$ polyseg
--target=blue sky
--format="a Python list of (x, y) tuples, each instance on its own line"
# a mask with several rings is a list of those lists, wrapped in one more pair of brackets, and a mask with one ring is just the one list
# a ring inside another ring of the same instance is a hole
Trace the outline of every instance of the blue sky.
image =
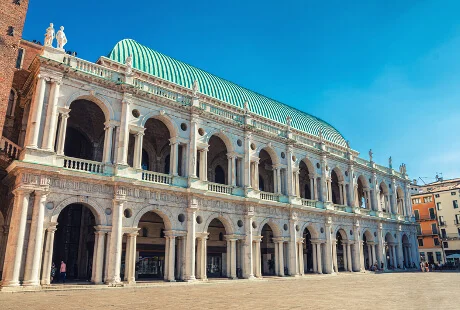
[(107, 55), (116, 42), (124, 38), (131, 38), (154, 49), (324, 119), (338, 129), (363, 158), (368, 158), (368, 150), (372, 147), (376, 163), (387, 165), (389, 156), (393, 156), (393, 167), (405, 162), (411, 178), (428, 177), (425, 181), (433, 181), (436, 172), (442, 172), (445, 178), (460, 177), (460, 143), (456, 136), (460, 113), (460, 24), (458, 20), (460, 1), (389, 1), (319, 1), (313, 0), (291, 1), (155, 1), (139, 0), (130, 2), (111, 0), (62, 2), (55, 0), (47, 0), (46, 5), (38, 1), (31, 1), (23, 35), (25, 39), (43, 41), (43, 35), (49, 22), (53, 22), (56, 28), (63, 25), (69, 41), (65, 48), (77, 52), (79, 57), (93, 61), (102, 55)]

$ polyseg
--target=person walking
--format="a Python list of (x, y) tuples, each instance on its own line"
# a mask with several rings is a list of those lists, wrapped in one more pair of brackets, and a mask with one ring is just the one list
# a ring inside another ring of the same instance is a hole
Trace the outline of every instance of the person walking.
[(53, 261), (50, 273), (50, 283), (53, 283), (56, 272), (56, 267), (54, 262)]
[(60, 280), (63, 282), (61, 283), (65, 283), (66, 277), (66, 265), (64, 261), (61, 261), (60, 270)]

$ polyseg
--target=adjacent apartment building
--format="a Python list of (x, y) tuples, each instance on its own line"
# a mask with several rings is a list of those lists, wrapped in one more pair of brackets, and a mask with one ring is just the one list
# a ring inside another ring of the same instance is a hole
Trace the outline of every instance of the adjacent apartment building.
[(412, 196), (413, 211), (418, 224), (417, 233), (418, 244), (421, 260), (426, 262), (440, 264), (445, 262), (445, 259), (439, 236), (439, 230), (435, 200), (432, 193), (422, 193), (413, 195)]
[[(440, 179), (435, 182), (419, 186), (419, 194), (413, 195), (412, 198), (415, 199), (424, 194), (432, 194), (434, 198), (435, 209), (434, 212), (437, 218), (439, 229), (439, 236), (441, 240), (441, 246), (448, 261), (449, 259), (449, 255), (456, 254), (460, 254), (460, 210), (459, 206), (460, 200), (460, 178), (457, 179), (445, 180)], [(418, 206), (414, 205), (414, 211)]]

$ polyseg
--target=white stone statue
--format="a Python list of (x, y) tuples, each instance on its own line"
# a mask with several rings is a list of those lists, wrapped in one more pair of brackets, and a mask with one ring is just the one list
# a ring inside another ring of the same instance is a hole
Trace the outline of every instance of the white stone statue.
[(319, 136), (320, 143), (323, 143), (323, 139), (322, 130), (321, 128), (319, 131), (318, 137)]
[(290, 116), (287, 116), (286, 119), (286, 123), (288, 127), (291, 127), (291, 120), (292, 120)]
[(64, 32), (64, 28), (65, 27), (61, 26), (59, 31), (56, 33), (56, 37), (57, 43), (58, 43), (57, 48), (61, 50), (64, 50), (64, 46), (67, 42), (67, 40), (66, 36)]
[(247, 99), (244, 103), (244, 110), (247, 115), (250, 111), (249, 108), (249, 105)]
[(197, 92), (198, 94), (199, 88), (198, 81), (196, 80), (194, 80), (192, 87), (193, 97), (197, 97)]
[(132, 56), (130, 55), (126, 58), (125, 63), (126, 67), (125, 74), (129, 76), (132, 75)]
[(347, 139), (346, 144), (347, 149), (351, 149), (350, 145), (350, 141), (348, 140)]
[(52, 47), (52, 44), (55, 36), (55, 32), (53, 23), (50, 23), (50, 25), (46, 30), (44, 42), (44, 46), (47, 46)]
[(369, 150), (369, 154), (370, 162), (374, 161), (373, 160), (373, 154), (372, 149)]

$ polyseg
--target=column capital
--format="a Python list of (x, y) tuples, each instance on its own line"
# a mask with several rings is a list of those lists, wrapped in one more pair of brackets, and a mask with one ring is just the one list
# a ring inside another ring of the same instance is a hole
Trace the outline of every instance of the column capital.
[(179, 143), (179, 138), (180, 137), (177, 136), (173, 137), (169, 139), (170, 145), (174, 145)]
[(253, 237), (253, 242), (260, 243), (262, 241), (263, 237), (264, 236), (254, 236), (253, 234), (252, 239)]
[(226, 154), (228, 159), (230, 159), (237, 158), (238, 156), (236, 152), (229, 152)]
[(169, 231), (164, 231), (165, 236), (173, 237), (175, 238), (177, 237), (181, 237), (186, 236), (187, 232), (186, 231), (174, 230), (167, 230)]
[(297, 241), (297, 243), (302, 244), (304, 243), (305, 239), (306, 238), (301, 237), (303, 238), (298, 238)]
[(208, 239), (209, 235), (209, 233), (205, 232), (201, 233), (197, 233), (195, 234), (197, 239), (201, 239), (204, 240)]
[(18, 187), (20, 188), (15, 188), (12, 192), (15, 197), (18, 195), (25, 195), (30, 194), (35, 190), (31, 188), (26, 188)]
[(116, 127), (116, 126), (115, 122), (112, 121), (108, 121), (104, 123), (104, 130), (108, 130), (106, 129), (112, 128), (112, 129)]

